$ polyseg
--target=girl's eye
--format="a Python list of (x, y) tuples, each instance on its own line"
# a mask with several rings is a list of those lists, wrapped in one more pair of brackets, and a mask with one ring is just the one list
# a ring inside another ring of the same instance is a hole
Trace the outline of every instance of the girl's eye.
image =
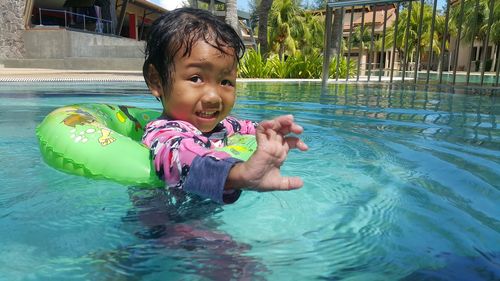
[(194, 76), (188, 79), (190, 80), (190, 81), (195, 83), (199, 83), (203, 80), (200, 79), (202, 78), (198, 76)]
[(234, 86), (234, 84), (229, 80), (222, 80), (221, 83), (221, 85), (226, 86)]

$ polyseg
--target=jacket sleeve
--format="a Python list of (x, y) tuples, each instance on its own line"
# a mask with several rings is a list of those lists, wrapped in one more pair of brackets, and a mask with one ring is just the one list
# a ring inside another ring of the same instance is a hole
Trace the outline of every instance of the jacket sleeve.
[(258, 123), (248, 120), (241, 120), (234, 117), (229, 116), (223, 120), (223, 123), (227, 131), (229, 136), (234, 134), (237, 133), (244, 135), (255, 135), (255, 129), (258, 125)]
[(214, 150), (211, 146), (210, 141), (204, 137), (196, 134), (181, 124), (175, 121), (167, 121), (161, 120), (164, 122), (152, 122), (147, 126), (143, 139), (143, 143), (149, 147), (154, 165), (157, 173), (165, 182), (166, 187), (177, 188), (193, 193), (220, 203), (232, 203), (236, 201), (242, 191), (236, 190), (224, 191), (224, 187), (229, 171), (233, 165), (240, 161), (223, 152)]

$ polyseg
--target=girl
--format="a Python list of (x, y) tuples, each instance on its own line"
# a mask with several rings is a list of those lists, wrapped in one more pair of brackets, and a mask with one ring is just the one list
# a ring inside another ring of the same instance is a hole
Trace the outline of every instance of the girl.
[[(152, 94), (162, 102), (163, 110), (161, 117), (146, 126), (143, 142), (150, 148), (156, 170), (168, 188), (178, 188), (221, 203), (234, 203), (239, 197), (242, 189), (261, 191), (288, 190), (300, 188), (303, 184), (302, 179), (295, 177), (282, 177), (280, 169), (290, 149), (307, 150), (307, 145), (298, 138), (289, 134), (302, 134), (303, 128), (295, 123), (291, 115), (282, 116), (256, 124), (250, 121), (237, 119), (229, 116), (235, 102), (237, 69), (237, 65), (244, 52), (243, 42), (232, 28), (207, 11), (189, 8), (182, 8), (164, 14), (153, 23), (147, 39), (146, 57), (143, 69), (144, 78)], [(235, 133), (256, 135), (257, 151), (245, 162), (231, 157), (227, 154), (213, 149), (224, 146), (228, 137)]]

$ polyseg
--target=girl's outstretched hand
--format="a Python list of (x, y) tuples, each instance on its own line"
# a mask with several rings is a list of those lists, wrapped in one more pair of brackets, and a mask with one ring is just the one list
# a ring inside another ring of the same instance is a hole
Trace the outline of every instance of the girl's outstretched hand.
[(256, 130), (257, 149), (251, 157), (245, 162), (236, 164), (231, 170), (226, 184), (226, 188), (241, 188), (262, 191), (290, 190), (299, 188), (303, 185), (303, 181), (298, 177), (283, 177), (280, 172), (280, 168), (285, 160), (290, 149), (297, 149), (304, 151), (308, 149), (307, 145), (295, 136), (291, 136), (288, 134), (302, 134), (303, 128), (295, 123), (292, 115), (284, 115), (271, 120), (261, 122)]

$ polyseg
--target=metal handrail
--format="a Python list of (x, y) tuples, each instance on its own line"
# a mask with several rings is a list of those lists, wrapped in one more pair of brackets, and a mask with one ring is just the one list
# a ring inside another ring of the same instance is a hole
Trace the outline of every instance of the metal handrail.
[(408, 0), (348, 0), (340, 1), (332, 0), (328, 0), (327, 6), (332, 8), (336, 8), (350, 6), (354, 6), (373, 5), (392, 4), (392, 3), (396, 4), (402, 2), (408, 2)]
[[(472, 30), (476, 32), (476, 39), (469, 42), (462, 42), (464, 37), (462, 27), (464, 19), (465, 0), (455, 1), (452, 8), (451, 0), (446, 0), (446, 5), (440, 14), (445, 17), (444, 33), (436, 28), (437, 0), (328, 0), (326, 11), (325, 31), (326, 30), (322, 79), (324, 85), (329, 81), (331, 39), (339, 35), (332, 28), (333, 14), (336, 9), (351, 9), (349, 32), (340, 31), (345, 40), (347, 48), (342, 57), (346, 59), (349, 69), (353, 54), (352, 50), (359, 49), (353, 53), (357, 58), (357, 77), (346, 77), (345, 81), (360, 81), (360, 75), (371, 82), (372, 70), (378, 70), (378, 82), (382, 82), (382, 73), (389, 73), (384, 81), (394, 82), (395, 73), (400, 75), (397, 80), (401, 83), (450, 84), (463, 83), (467, 86), (472, 80), (473, 76), (470, 72), (475, 72), (475, 78), (479, 78), (475, 83), (483, 85), (487, 77), (491, 86), (499, 87), (500, 77), (500, 45), (490, 41), (490, 34), (492, 30), (493, 22), (493, 9), (495, 0), (486, 0), (489, 10), (489, 22), (481, 24), (485, 25), (483, 37), (478, 37), (479, 28), (473, 24)], [(361, 25), (355, 24), (361, 28), (361, 37), (367, 28), (371, 28), (370, 40), (359, 46), (352, 46), (353, 13), (361, 13), (356, 20), (361, 20)], [(407, 14), (417, 14), (418, 26), (410, 35), (410, 22), (401, 23), (398, 30), (397, 23), (401, 20), (400, 13), (404, 8)], [(459, 21), (457, 33), (453, 35), (456, 40), (452, 45), (450, 38), (450, 9), (457, 9)], [(387, 5), (395, 5), (395, 15), (394, 28), (386, 30), (387, 18)], [(426, 22), (430, 27), (430, 34), (423, 31), (424, 5), (431, 7), (426, 9), (429, 13), (432, 8), (432, 22)], [(404, 41), (397, 50), (395, 38), (397, 34), (403, 36)], [(385, 46), (387, 34), (393, 35), (393, 46)], [(378, 43), (383, 47), (374, 48), (375, 37), (382, 38)], [(371, 26), (365, 22), (365, 14), (370, 13)], [(475, 16), (479, 10), (479, 0), (475, 0)], [(337, 81), (339, 75), (337, 62), (337, 69), (333, 70)], [(441, 43), (434, 41), (437, 33), (441, 39)], [(411, 43), (419, 46), (410, 50)], [(422, 46), (423, 41), (427, 39), (428, 45)], [(468, 53), (468, 60), (461, 54)], [(375, 24), (380, 25), (375, 32)], [(361, 11), (353, 11), (361, 7)], [(343, 52), (338, 50), (337, 55)], [(418, 1), (420, 5), (416, 9)], [(434, 47), (440, 50), (435, 51)], [(461, 77), (465, 72), (466, 76)], [(410, 37), (413, 42), (409, 42)], [(431, 82), (431, 73), (433, 78)]]
[[(87, 19), (95, 20), (96, 24), (96, 30), (93, 31), (97, 33), (102, 33), (113, 34), (112, 25), (112, 21), (90, 16), (83, 14), (70, 12), (70, 11), (54, 9), (39, 8), (39, 20), (40, 26), (44, 26), (42, 16), (42, 12), (44, 11), (48, 12), (52, 12), (64, 14), (64, 27), (69, 28), (68, 21), (68, 15), (70, 16), (83, 17), (83, 30), (87, 31), (86, 26)], [(104, 31), (104, 25), (110, 28), (106, 28), (106, 31)]]

